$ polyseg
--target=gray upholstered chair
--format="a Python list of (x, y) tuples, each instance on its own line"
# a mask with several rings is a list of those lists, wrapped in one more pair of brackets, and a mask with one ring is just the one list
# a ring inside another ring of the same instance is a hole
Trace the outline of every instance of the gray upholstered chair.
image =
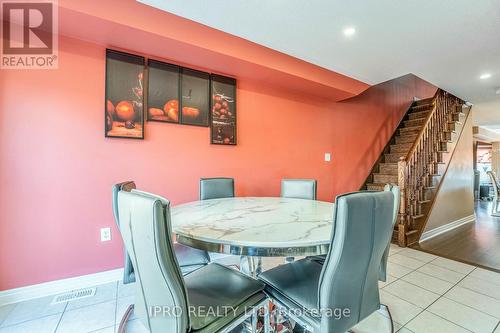
[[(393, 213), (393, 231), (395, 225), (397, 222), (400, 204), (400, 189), (397, 185), (389, 184), (384, 185), (384, 191), (391, 192), (393, 195), (394, 200)], [(381, 262), (379, 276), (379, 280), (385, 282), (387, 279), (387, 266), (390, 249), (390, 245), (391, 239), (390, 239), (383, 256)], [(323, 264), (326, 258), (326, 255), (320, 255), (308, 257), (308, 259), (313, 260), (321, 264)]]
[[(397, 185), (391, 184), (385, 184), (384, 191), (392, 192), (394, 197), (393, 216), (393, 220), (392, 225), (393, 231), (397, 222), (400, 205), (400, 189)], [(379, 280), (385, 282), (387, 279), (387, 264), (389, 255), (391, 238), (390, 239), (382, 258), (379, 275)]]
[[(176, 242), (174, 245), (175, 252), (183, 274), (188, 274), (210, 262), (210, 258), (207, 252), (182, 245)], [(120, 223), (118, 217), (118, 207), (117, 196), (119, 191), (138, 191), (134, 182), (133, 181), (129, 181), (113, 185), (112, 190), (112, 203), (114, 216), (116, 225), (120, 230)], [(124, 268), (123, 283), (126, 284), (135, 282), (135, 273), (129, 256), (125, 249), (124, 258), (125, 259)]]
[[(224, 198), (230, 198), (234, 197), (235, 193), (234, 186), (234, 178), (219, 177), (217, 178), (201, 178), (199, 184), (199, 200), (204, 200)], [(230, 266), (240, 266), (240, 260), (238, 257), (230, 255), (218, 253), (210, 253), (210, 257), (212, 261), (220, 262)]]
[(224, 178), (200, 178), (199, 195), (199, 199), (203, 200), (234, 197), (234, 178)]
[[(118, 203), (118, 215), (121, 226), (120, 230), (133, 265), (136, 270), (136, 307), (141, 310), (135, 313), (151, 333), (200, 333), (227, 332), (249, 316), (248, 309), (255, 307), (265, 307), (267, 303), (263, 283), (250, 278), (239, 272), (221, 265), (211, 263), (183, 277), (175, 252), (172, 240), (169, 202), (160, 197), (140, 192), (119, 191), (117, 195)], [(122, 321), (119, 330), (124, 330), (124, 325)]]
[(281, 197), (303, 199), (316, 200), (316, 191), (317, 184), (316, 180), (312, 179), (282, 179), (281, 184)]
[[(274, 302), (279, 306), (295, 310), (288, 313), (308, 331), (336, 333), (345, 332), (380, 308), (378, 280), (381, 259), (392, 234), (394, 198), (391, 192), (357, 192), (337, 197), (333, 231), (329, 251), (324, 266), (313, 260), (304, 259), (268, 270), (260, 275), (259, 279), (266, 283), (266, 291)], [(349, 311), (349, 314), (338, 315), (338, 309)], [(302, 312), (302, 316), (295, 316), (297, 310)]]
[[(281, 179), (281, 197), (303, 199), (316, 200), (316, 190), (317, 184), (316, 180), (312, 179)], [(288, 263), (292, 262), (296, 259), (291, 256), (285, 258), (285, 262)]]

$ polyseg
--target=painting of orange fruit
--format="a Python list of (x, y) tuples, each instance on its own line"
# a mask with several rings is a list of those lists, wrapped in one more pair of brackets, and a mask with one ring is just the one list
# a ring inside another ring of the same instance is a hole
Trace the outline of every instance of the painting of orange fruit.
[(150, 59), (148, 61), (148, 69), (149, 73), (148, 78), (148, 121), (155, 121), (175, 123), (179, 123), (179, 74), (180, 70), (179, 66), (174, 65)]
[(106, 52), (106, 89), (105, 93), (106, 97), (105, 108), (105, 137), (144, 139), (143, 112), (143, 96), (144, 88), (143, 83), (145, 60), (143, 57), (108, 49)]
[(200, 126), (209, 126), (210, 86), (209, 80), (210, 76), (208, 73), (186, 68), (181, 68), (181, 115), (180, 120), (182, 124)]

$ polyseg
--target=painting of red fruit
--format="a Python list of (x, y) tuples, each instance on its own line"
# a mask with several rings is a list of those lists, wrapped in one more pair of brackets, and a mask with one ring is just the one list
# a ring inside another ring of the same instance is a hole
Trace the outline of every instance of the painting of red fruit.
[(105, 114), (105, 137), (111, 137), (144, 139), (143, 120), (143, 116), (144, 112), (143, 107), (144, 102), (143, 97), (144, 90), (143, 81), (143, 74), (146, 60), (142, 57), (108, 49), (106, 52), (106, 74), (105, 93), (106, 97)]
[(211, 77), (211, 89), (212, 93), (211, 106), (211, 121), (210, 125), (211, 129), (211, 144), (236, 145), (236, 80), (233, 78), (212, 74)]
[(150, 59), (148, 61), (149, 72), (148, 79), (148, 107), (157, 110), (161, 110), (162, 114), (155, 112), (148, 112), (148, 121), (155, 121), (177, 123), (179, 122), (179, 73), (180, 69), (178, 66)]

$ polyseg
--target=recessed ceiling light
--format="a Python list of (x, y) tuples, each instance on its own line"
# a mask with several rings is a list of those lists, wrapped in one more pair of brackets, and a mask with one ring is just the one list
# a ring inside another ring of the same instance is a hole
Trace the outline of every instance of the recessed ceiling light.
[(346, 37), (350, 37), (354, 35), (356, 33), (356, 29), (353, 27), (347, 27), (343, 29), (343, 32)]
[(490, 78), (492, 75), (491, 73), (485, 73), (481, 75), (480, 76), (479, 78), (483, 80), (486, 79)]

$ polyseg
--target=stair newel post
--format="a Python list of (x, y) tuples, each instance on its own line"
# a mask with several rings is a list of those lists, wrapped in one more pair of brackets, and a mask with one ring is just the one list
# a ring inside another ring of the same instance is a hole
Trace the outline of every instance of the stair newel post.
[(442, 131), (446, 131), (447, 127), (447, 124), (445, 123), (444, 114), (446, 113), (447, 107), (448, 98), (447, 97), (447, 93), (443, 92), (442, 93), (441, 98), (438, 99), (439, 107), (439, 113), (441, 121), (439, 130)]
[[(441, 116), (443, 109), (443, 102), (440, 94), (437, 98), (436, 101), (436, 112), (439, 117)], [(437, 123), (435, 127), (435, 134), (434, 138), (436, 142), (440, 142), (443, 134), (442, 130), (440, 126), (440, 123)], [(438, 152), (437, 154), (437, 149), (434, 149), (433, 158), (433, 162), (438, 162), (439, 156)]]
[(398, 185), (400, 188), (400, 200), (398, 228), (398, 242), (399, 246), (404, 247), (407, 245), (406, 238), (407, 227), (409, 222), (409, 217), (406, 210), (407, 204), (406, 200), (407, 196), (406, 193), (407, 171), (407, 163), (405, 157), (401, 157), (398, 163)]
[[(442, 120), (441, 122), (444, 106), (445, 101), (443, 101), (443, 96), (441, 91), (436, 100), (436, 111), (439, 121), (436, 128), (438, 135), (438, 136), (443, 135), (440, 133), (443, 133), (442, 128)], [(435, 159), (437, 162), (438, 155), (436, 151), (435, 155)]]

